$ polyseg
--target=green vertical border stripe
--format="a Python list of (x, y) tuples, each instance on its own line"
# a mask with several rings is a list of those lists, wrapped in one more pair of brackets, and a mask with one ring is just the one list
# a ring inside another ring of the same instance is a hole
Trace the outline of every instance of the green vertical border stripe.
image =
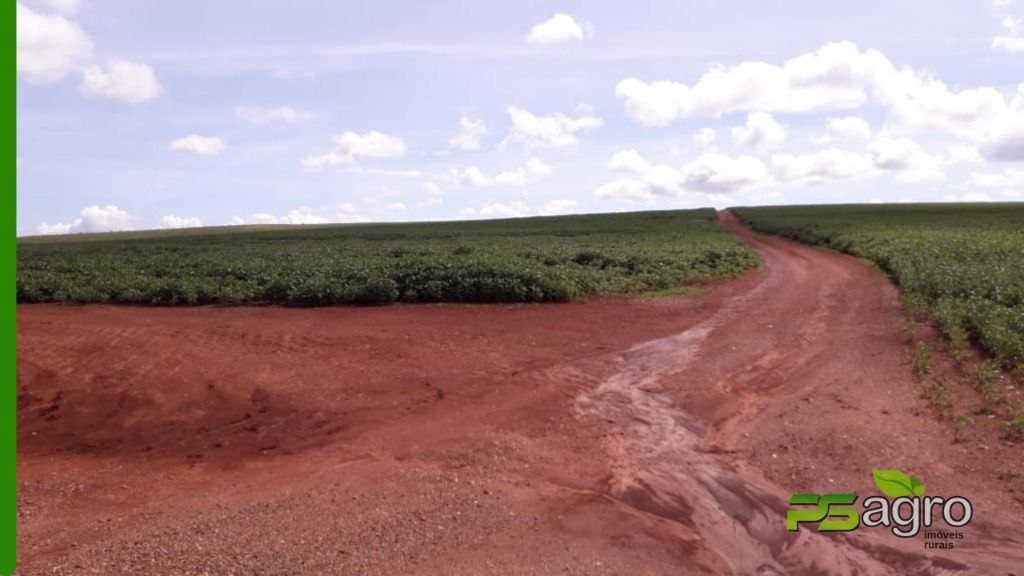
[(9, 575), (14, 571), (16, 564), (17, 489), (16, 476), (16, 322), (16, 200), (17, 178), (17, 48), (16, 3), (12, 1), (2, 19), (3, 28), (9, 32), (7, 43), (2, 50), (3, 60), (9, 67), (8, 88), (2, 91), (3, 105), (10, 114), (4, 116), (7, 136), (2, 142), (7, 151), (0, 154), (8, 159), (1, 162), (3, 180), (9, 185), (2, 193), (0, 216), (3, 235), (7, 237), (0, 253), (0, 264), (2, 275), (0, 299), (8, 304), (0, 307), (0, 384), (3, 388), (0, 394), (0, 574)]

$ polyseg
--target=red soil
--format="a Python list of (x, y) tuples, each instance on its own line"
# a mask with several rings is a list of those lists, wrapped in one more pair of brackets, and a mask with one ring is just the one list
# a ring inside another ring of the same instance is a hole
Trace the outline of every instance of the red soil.
[[(908, 365), (906, 325), (892, 284), (853, 258), (747, 232), (727, 214), (722, 219), (761, 254), (765, 266), (695, 298), (617, 298), (556, 305), (438, 305), (305, 309), (261, 307), (146, 308), (113, 306), (30, 305), (18, 310), (19, 574), (855, 574), (1011, 573), (1024, 567), (1023, 511), (998, 476), (1009, 467), (1024, 468), (1020, 447), (1002, 441), (995, 426), (979, 426), (965, 442), (952, 443), (951, 425), (934, 418)], [(792, 491), (875, 493), (871, 468), (902, 468), (924, 479), (929, 495), (966, 495), (974, 505), (974, 519), (953, 551), (924, 550), (923, 539), (899, 540), (880, 527), (842, 535), (784, 531), (786, 500)]]

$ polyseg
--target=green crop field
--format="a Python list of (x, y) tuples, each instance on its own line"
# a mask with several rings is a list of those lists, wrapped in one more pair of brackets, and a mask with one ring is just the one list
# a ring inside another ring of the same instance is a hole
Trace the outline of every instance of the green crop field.
[(18, 241), (18, 302), (118, 302), (151, 304), (270, 303), (301, 305), (439, 301), (494, 302), (558, 301), (602, 293), (644, 292), (732, 276), (756, 264), (755, 253), (715, 222), (713, 209), (437, 223), (304, 226), (264, 229), (238, 227), (53, 237), (23, 238)]
[(973, 341), (1007, 367), (1022, 367), (1024, 363), (1024, 203), (1009, 204), (974, 204), (803, 206), (748, 208), (734, 209), (734, 213), (745, 223), (757, 230), (839, 250), (871, 260), (895, 279), (911, 307), (931, 313), (955, 347)]

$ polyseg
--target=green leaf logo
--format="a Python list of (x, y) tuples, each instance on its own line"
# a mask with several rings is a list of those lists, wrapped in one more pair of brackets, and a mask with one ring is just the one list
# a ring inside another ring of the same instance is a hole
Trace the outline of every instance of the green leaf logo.
[(916, 496), (920, 497), (924, 494), (925, 486), (916, 476), (912, 476), (908, 477), (904, 472), (897, 470), (885, 470), (873, 469), (872, 472), (875, 483), (879, 490), (889, 498), (910, 497)]

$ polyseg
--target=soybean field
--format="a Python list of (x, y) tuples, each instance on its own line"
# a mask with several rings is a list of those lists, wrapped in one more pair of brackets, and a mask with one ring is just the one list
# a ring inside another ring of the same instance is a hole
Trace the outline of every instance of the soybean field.
[(270, 228), (232, 227), (154, 232), (133, 232), (26, 238), (18, 240), (18, 302), (111, 302), (145, 304), (265, 303), (295, 305), (370, 304), (397, 302), (518, 302), (561, 301), (598, 294), (653, 291), (733, 276), (756, 264), (758, 258), (748, 247), (716, 223), (713, 209), (430, 223), (293, 226)]
[(987, 204), (949, 204), (806, 206), (742, 208), (732, 210), (741, 221), (756, 230), (838, 250), (870, 260), (895, 279), (910, 309), (929, 313), (936, 319), (955, 351), (973, 341), (998, 361), (1011, 368), (1024, 366), (1024, 203)]

